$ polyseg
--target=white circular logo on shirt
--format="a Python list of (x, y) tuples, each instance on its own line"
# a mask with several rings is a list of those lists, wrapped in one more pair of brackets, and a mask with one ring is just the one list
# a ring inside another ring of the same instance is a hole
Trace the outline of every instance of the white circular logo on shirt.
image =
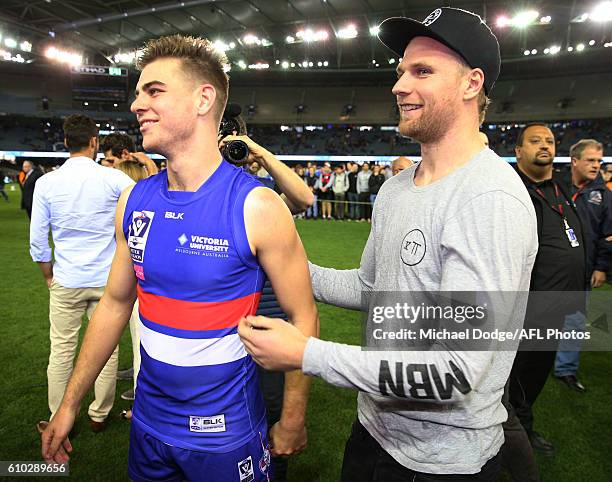
[(429, 14), (422, 23), (426, 26), (429, 26), (439, 18), (442, 12), (443, 11), (439, 8)]
[(423, 232), (419, 229), (413, 229), (406, 234), (402, 241), (400, 252), (401, 258), (405, 265), (413, 266), (419, 264), (424, 258), (426, 251), (426, 241)]

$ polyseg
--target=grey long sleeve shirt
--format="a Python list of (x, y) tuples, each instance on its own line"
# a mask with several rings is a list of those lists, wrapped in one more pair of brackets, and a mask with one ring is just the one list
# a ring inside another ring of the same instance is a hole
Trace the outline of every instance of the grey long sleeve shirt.
[[(465, 165), (428, 186), (416, 186), (413, 181), (416, 165), (386, 182), (381, 189), (374, 207), (371, 232), (358, 269), (341, 271), (310, 265), (314, 293), (317, 300), (349, 309), (366, 310), (362, 303), (362, 293), (376, 291), (438, 292), (442, 291), (507, 292), (511, 303), (514, 292), (528, 293), (531, 270), (538, 250), (535, 212), (525, 187), (511, 167), (488, 149), (484, 149)], [(498, 452), (503, 442), (502, 422), (508, 417), (500, 399), (515, 356), (515, 351), (464, 351), (450, 344), (440, 351), (366, 351), (361, 348), (310, 338), (302, 361), (305, 374), (321, 377), (333, 385), (358, 389), (358, 418), (367, 430), (394, 459), (412, 470), (438, 474), (475, 473)], [(526, 305), (518, 302), (503, 325), (522, 326)]]

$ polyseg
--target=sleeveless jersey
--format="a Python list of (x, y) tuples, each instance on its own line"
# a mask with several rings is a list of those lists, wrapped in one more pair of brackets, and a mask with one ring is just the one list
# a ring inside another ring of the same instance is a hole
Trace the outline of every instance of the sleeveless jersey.
[(167, 191), (167, 171), (137, 183), (130, 194), (123, 219), (123, 230), (128, 243), (137, 280), (142, 358), (132, 420), (150, 434), (165, 443), (187, 449), (214, 452), (227, 452), (244, 444), (265, 425), (265, 411), (254, 362), (246, 352), (236, 330), (240, 317), (256, 313), (265, 276), (249, 246), (244, 225), (244, 201), (249, 192), (260, 184), (240, 169), (224, 161), (197, 192)]

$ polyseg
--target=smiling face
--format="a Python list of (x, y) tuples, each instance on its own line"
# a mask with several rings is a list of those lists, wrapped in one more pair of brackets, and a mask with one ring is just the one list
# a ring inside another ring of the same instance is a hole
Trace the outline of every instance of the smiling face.
[(462, 107), (461, 84), (462, 77), (465, 72), (464, 65), (456, 53), (441, 43), (426, 37), (416, 37), (406, 47), (402, 61), (397, 68), (398, 79), (392, 90), (396, 98), (400, 115), (399, 129), (401, 134), (425, 144), (435, 142), (442, 138), (457, 117), (457, 112)]
[(200, 110), (202, 99), (202, 86), (191, 77), (182, 66), (182, 60), (171, 58), (160, 58), (143, 67), (136, 89), (136, 98), (130, 108), (137, 116), (143, 138), (143, 147), (146, 151), (159, 153), (165, 155), (194, 140), (195, 127), (200, 117)]

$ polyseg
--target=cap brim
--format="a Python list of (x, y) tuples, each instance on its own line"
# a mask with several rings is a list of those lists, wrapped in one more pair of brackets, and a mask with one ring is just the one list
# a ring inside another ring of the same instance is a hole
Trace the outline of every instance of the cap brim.
[(404, 17), (393, 17), (385, 20), (379, 27), (378, 37), (381, 42), (400, 57), (403, 57), (405, 49), (413, 38), (421, 36), (428, 37), (438, 41), (450, 47), (446, 40), (432, 31), (429, 27), (424, 25), (419, 21)]

